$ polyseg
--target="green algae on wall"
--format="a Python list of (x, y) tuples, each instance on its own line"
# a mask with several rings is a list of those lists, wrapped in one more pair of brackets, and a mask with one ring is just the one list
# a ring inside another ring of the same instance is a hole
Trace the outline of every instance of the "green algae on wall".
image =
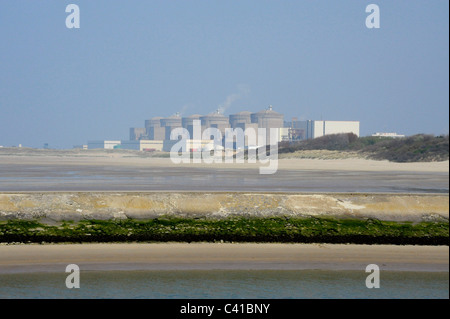
[(449, 245), (449, 221), (399, 222), (391, 221), (383, 221), (375, 219), (359, 219), (324, 217), (250, 217), (210, 218), (180, 218), (169, 216), (162, 217), (146, 220), (124, 219), (98, 220), (64, 221), (56, 225), (44, 224), (36, 220), (10, 220), (0, 222), (0, 242), (6, 243), (53, 242), (164, 242), (172, 241), (181, 242), (197, 242), (201, 241), (210, 242), (222, 241), (235, 242), (281, 242), (304, 243), (346, 243), (369, 244), (407, 244), (430, 245)]

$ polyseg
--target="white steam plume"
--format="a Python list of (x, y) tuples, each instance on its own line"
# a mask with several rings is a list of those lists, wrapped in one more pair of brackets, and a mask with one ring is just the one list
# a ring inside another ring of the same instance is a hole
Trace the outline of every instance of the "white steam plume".
[(227, 96), (224, 102), (218, 106), (217, 110), (220, 114), (224, 114), (224, 113), (231, 105), (233, 103), (249, 94), (250, 91), (248, 87), (244, 85), (239, 85), (238, 88), (238, 93), (234, 93)]
[(181, 110), (177, 112), (180, 116), (183, 116), (186, 112), (192, 105), (193, 104), (186, 104), (182, 106)]

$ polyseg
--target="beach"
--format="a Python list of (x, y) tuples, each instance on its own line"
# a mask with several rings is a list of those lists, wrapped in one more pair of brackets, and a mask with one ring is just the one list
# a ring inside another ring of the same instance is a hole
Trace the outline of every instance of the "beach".
[(100, 150), (55, 151), (8, 149), (0, 149), (0, 192), (79, 191), (212, 191), (305, 192), (313, 193), (336, 192), (433, 193), (449, 193), (449, 162), (411, 163), (394, 163), (386, 161), (377, 161), (360, 158), (325, 159), (297, 159), (287, 158), (278, 160), (278, 167), (276, 173), (271, 175), (259, 175), (260, 163), (187, 163), (175, 164), (168, 158), (153, 157), (142, 152), (132, 152)]
[[(280, 159), (277, 174), (263, 176), (258, 173), (259, 164), (174, 164), (167, 158), (145, 157), (142, 152), (78, 151), (47, 152), (28, 150), (1, 150), (0, 155), (0, 187), (3, 218), (23, 218), (29, 211), (31, 217), (52, 217), (54, 221), (62, 220), (70, 207), (72, 213), (87, 218), (97, 218), (102, 214), (108, 218), (149, 218), (169, 212), (174, 214), (199, 212), (204, 215), (223, 212), (222, 217), (241, 211), (257, 214), (265, 204), (268, 211), (286, 213), (289, 208), (292, 215), (300, 215), (306, 211), (317, 215), (327, 209), (330, 214), (393, 220), (421, 220), (426, 217), (448, 220), (448, 195), (449, 169), (448, 162), (416, 163), (395, 163), (357, 158), (331, 159)], [(448, 271), (448, 246), (352, 245), (327, 244), (235, 243), (201, 243), (153, 243), (23, 244), (0, 246), (0, 272), (61, 271), (68, 263), (75, 263), (87, 270), (130, 269), (361, 269), (374, 262), (388, 270), (415, 271)]]
[(76, 263), (83, 271), (132, 270), (323, 270), (357, 270), (364, 271), (367, 265), (376, 264), (384, 271), (406, 271), (449, 272), (449, 246), (404, 246), (382, 245), (343, 245), (321, 244), (286, 244), (228, 243), (156, 243), (102, 244), (74, 244), (20, 245), (0, 245), (0, 273), (53, 272), (64, 272), (67, 265)]

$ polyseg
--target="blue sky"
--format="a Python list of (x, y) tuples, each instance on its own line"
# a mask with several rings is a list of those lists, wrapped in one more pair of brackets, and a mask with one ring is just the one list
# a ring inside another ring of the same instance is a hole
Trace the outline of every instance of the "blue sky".
[[(183, 115), (211, 113), (223, 105), (226, 116), (243, 110), (258, 111), (271, 105), (288, 120), (295, 116), (301, 119), (356, 120), (361, 121), (361, 136), (381, 131), (395, 132), (409, 135), (418, 133), (449, 134), (449, 3), (445, 0), (378, 1), (248, 0), (194, 0), (104, 1), (61, 0), (24, 1), (0, 1), (0, 146), (19, 145), (42, 148), (45, 142), (54, 148), (67, 148), (99, 139), (128, 139), (129, 127), (144, 127), (144, 120), (156, 116), (168, 116), (181, 111)], [(365, 28), (366, 6), (371, 3), (379, 5), (381, 26), (378, 30)], [(66, 29), (66, 5), (76, 3), (80, 9), (80, 29)]]

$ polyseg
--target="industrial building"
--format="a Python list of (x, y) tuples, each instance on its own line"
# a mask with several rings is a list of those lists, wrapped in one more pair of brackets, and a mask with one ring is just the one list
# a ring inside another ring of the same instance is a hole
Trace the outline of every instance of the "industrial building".
[(285, 125), (290, 125), (289, 136), (288, 140), (299, 140), (312, 139), (331, 134), (350, 133), (360, 136), (360, 121), (326, 121), (322, 120), (318, 121), (313, 120), (299, 121), (294, 119), (292, 122), (288, 123), (285, 122)]
[[(246, 148), (271, 144), (270, 137), (270, 129), (277, 129), (277, 142), (311, 139), (331, 134), (348, 133), (353, 133), (358, 136), (360, 135), (360, 121), (328, 121), (304, 120), (300, 121), (295, 118), (290, 122), (285, 122), (283, 114), (276, 112), (271, 105), (268, 108), (257, 112), (243, 111), (226, 116), (217, 111), (206, 115), (196, 114), (184, 117), (177, 113), (168, 117), (155, 117), (145, 120), (145, 128), (130, 128), (129, 141), (92, 141), (88, 143), (88, 148), (104, 148), (109, 149), (118, 148), (135, 150), (160, 151), (170, 151), (177, 141), (170, 140), (171, 132), (175, 129), (184, 127), (189, 133), (191, 139), (187, 139), (185, 147), (192, 151), (198, 151), (210, 143), (212, 138), (201, 140), (194, 136), (194, 121), (199, 121), (201, 128), (201, 134), (208, 128), (216, 128), (222, 133), (222, 145), (225, 145), (226, 132), (232, 129), (234, 133), (232, 137), (234, 142), (233, 146), (236, 150), (236, 142), (239, 137), (235, 133), (242, 128), (241, 132), (252, 131), (256, 133), (256, 140), (249, 140), (248, 136), (244, 134), (244, 144)], [(266, 129), (264, 140), (257, 141), (259, 128)]]
[[(266, 141), (258, 141), (258, 145), (262, 144), (270, 145), (272, 141), (270, 139), (270, 129), (276, 129), (280, 130), (284, 125), (283, 114), (274, 111), (271, 104), (266, 110), (263, 110), (256, 113), (251, 113), (251, 123), (257, 124), (258, 128), (262, 128), (266, 129)], [(278, 139), (278, 143), (280, 140), (279, 131), (277, 135)]]
[(229, 118), (223, 115), (217, 110), (216, 112), (203, 116), (200, 117), (202, 129), (202, 133), (205, 129), (210, 128), (216, 128), (221, 132), (222, 136), (225, 136), (225, 129), (231, 127), (229, 122)]
[(195, 114), (187, 117), (183, 117), (182, 120), (182, 127), (188, 130), (189, 134), (191, 138), (194, 136), (194, 129), (193, 131), (194, 125), (194, 121), (201, 121), (201, 119), (199, 119), (203, 116), (199, 114)]
[(164, 141), (160, 140), (142, 140), (134, 141), (136, 140), (131, 140), (129, 141), (121, 141), (120, 148), (123, 149), (133, 150), (146, 151), (162, 151), (163, 149)]
[(117, 146), (121, 144), (121, 141), (119, 140), (102, 140), (100, 141), (88, 141), (88, 149), (112, 149), (117, 148)]
[(161, 127), (161, 121), (162, 117), (155, 117), (145, 121), (145, 126), (148, 139), (153, 140), (164, 140), (165, 138), (165, 127)]
[(173, 129), (180, 128), (182, 127), (182, 120), (179, 114), (178, 113), (176, 114), (166, 118), (161, 118), (160, 123), (161, 127), (164, 127), (164, 133), (165, 131), (164, 139), (166, 140), (170, 140), (170, 135)]
[[(233, 130), (242, 129), (243, 134), (247, 130), (253, 130), (257, 134), (258, 127), (258, 123), (252, 123), (251, 117), (252, 113), (248, 111), (243, 111), (238, 113), (229, 115), (229, 119), (230, 125)], [(244, 147), (253, 146), (251, 142), (248, 138), (248, 136), (243, 136), (244, 143)], [(239, 137), (235, 136), (233, 139), (234, 148), (237, 149), (236, 142)], [(253, 143), (257, 145), (257, 135)]]
[(146, 129), (144, 128), (130, 128), (130, 141), (136, 141), (145, 138), (147, 135)]

